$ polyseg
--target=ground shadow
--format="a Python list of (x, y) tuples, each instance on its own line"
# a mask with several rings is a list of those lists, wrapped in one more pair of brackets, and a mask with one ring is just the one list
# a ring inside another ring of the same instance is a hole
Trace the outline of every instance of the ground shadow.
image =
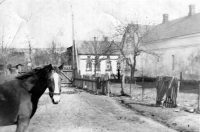
[(147, 82), (141, 83), (143, 82), (138, 82), (135, 84), (139, 87), (137, 88), (149, 88), (147, 89), (155, 88), (155, 82)]
[[(79, 92), (77, 91), (65, 91), (61, 92), (61, 94), (75, 94)], [(44, 93), (45, 95), (49, 95), (49, 93)]]
[(131, 102), (129, 103), (124, 103), (128, 105), (136, 104), (134, 105), (139, 105), (151, 107), (159, 107), (153, 104), (148, 104), (136, 102)]
[(131, 96), (125, 93), (121, 94), (111, 93), (110, 95), (113, 97), (131, 97)]

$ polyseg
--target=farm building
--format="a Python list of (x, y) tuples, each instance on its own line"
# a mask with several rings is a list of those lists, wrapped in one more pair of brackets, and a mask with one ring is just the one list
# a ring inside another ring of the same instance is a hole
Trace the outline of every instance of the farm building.
[(20, 65), (18, 64), (24, 65), (25, 63), (25, 53), (23, 52), (12, 52), (10, 56), (10, 60), (9, 58), (7, 63), (13, 65), (11, 66)]
[(9, 68), (19, 69), (18, 70), (18, 71), (22, 71), (25, 64), (25, 53), (23, 52), (12, 51), (14, 52), (9, 52), (11, 53), (7, 55), (9, 56), (5, 56), (6, 58), (1, 57), (0, 68), (0, 72), (2, 73), (6, 73), (4, 72), (9, 73), (7, 72)]
[[(104, 39), (105, 40), (98, 41), (97, 38), (94, 37), (94, 41), (77, 41), (76, 43), (77, 49), (76, 47), (77, 55), (78, 68), (79, 70), (81, 75), (94, 75), (95, 73), (95, 63), (96, 65), (96, 73), (99, 74), (104, 74), (108, 73), (110, 75), (115, 74), (116, 76), (117, 72), (117, 68), (119, 53), (116, 49), (116, 46), (112, 45), (111, 40), (110, 42), (106, 36)], [(98, 57), (98, 61), (96, 64), (95, 61), (95, 56)]]
[(72, 46), (70, 47), (68, 47), (66, 51), (61, 53), (61, 63), (64, 63), (66, 65), (72, 65)]
[(143, 40), (143, 45), (146, 50), (153, 53), (157, 53), (157, 56), (146, 54), (142, 54), (140, 62), (142, 62), (141, 66), (142, 64), (144, 75), (147, 76), (170, 75), (171, 76), (178, 76), (182, 71), (184, 79), (200, 79), (200, 69), (199, 71), (200, 65), (200, 13), (195, 13), (195, 5), (189, 5), (189, 12), (187, 16), (183, 17), (173, 20), (169, 21), (169, 15), (164, 13), (163, 17), (163, 21), (161, 24), (154, 26), (152, 30), (147, 34)]

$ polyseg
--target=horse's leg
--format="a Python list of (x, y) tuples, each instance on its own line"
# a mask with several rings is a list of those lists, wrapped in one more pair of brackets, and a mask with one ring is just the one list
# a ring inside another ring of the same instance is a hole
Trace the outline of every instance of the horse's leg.
[(17, 127), (16, 132), (25, 132), (29, 124), (32, 111), (32, 104), (28, 98), (23, 98), (28, 100), (25, 100), (27, 101), (22, 102), (20, 106), (18, 118), (17, 123)]
[(26, 117), (21, 117), (20, 119), (20, 116), (18, 120), (16, 132), (26, 132), (28, 126), (30, 121), (30, 119)]

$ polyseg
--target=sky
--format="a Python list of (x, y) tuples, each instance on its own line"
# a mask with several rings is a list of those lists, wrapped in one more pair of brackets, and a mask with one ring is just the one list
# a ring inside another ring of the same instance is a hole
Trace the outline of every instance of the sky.
[(187, 16), (189, 11), (189, 5), (191, 4), (195, 5), (195, 9), (196, 13), (200, 12), (200, 0), (0, 0), (0, 43), (3, 39), (4, 44), (11, 47), (20, 48), (28, 48), (28, 42), (30, 42), (33, 48), (45, 48), (50, 47), (52, 41), (55, 41), (59, 47), (68, 47), (72, 45), (72, 12), (73, 14), (74, 32), (74, 36), (75, 40), (91, 40), (95, 36), (99, 37), (105, 36), (109, 37), (116, 33), (116, 27), (121, 25), (125, 25), (131, 22), (136, 22), (143, 24), (152, 24), (154, 25), (162, 23), (162, 14), (169, 14), (169, 20), (176, 19), (180, 17)]

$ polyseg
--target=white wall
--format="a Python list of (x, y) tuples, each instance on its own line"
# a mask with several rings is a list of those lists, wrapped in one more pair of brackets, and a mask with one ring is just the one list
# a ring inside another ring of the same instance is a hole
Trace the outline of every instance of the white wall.
[[(181, 71), (184, 75), (185, 80), (186, 79), (200, 79), (200, 73), (198, 69), (200, 68), (200, 60), (194, 61), (196, 57), (197, 58), (200, 57), (200, 34), (194, 34), (196, 35), (192, 35), (181, 37), (176, 38), (159, 42), (146, 44), (145, 47), (149, 53), (150, 52), (161, 54), (160, 55), (161, 59), (159, 59), (155, 56), (147, 54), (143, 54), (144, 75), (150, 76), (165, 75), (175, 76), (179, 77)], [(172, 68), (173, 62), (172, 55), (174, 55), (174, 69)]]
[[(118, 57), (117, 55), (113, 55), (111, 56), (110, 57), (112, 67), (112, 71), (110, 72), (106, 71), (106, 60), (102, 60), (100, 66), (101, 70), (96, 72), (99, 73), (103, 74), (107, 73), (111, 74), (109, 73), (117, 74), (117, 61)], [(82, 75), (89, 75), (94, 74), (94, 60), (93, 60), (92, 67), (92, 71), (86, 71), (86, 67), (87, 55), (79, 55), (80, 69), (81, 76)], [(104, 58), (102, 57), (106, 58), (106, 56), (102, 56), (99, 58)], [(94, 59), (94, 56), (91, 56), (91, 58)]]

